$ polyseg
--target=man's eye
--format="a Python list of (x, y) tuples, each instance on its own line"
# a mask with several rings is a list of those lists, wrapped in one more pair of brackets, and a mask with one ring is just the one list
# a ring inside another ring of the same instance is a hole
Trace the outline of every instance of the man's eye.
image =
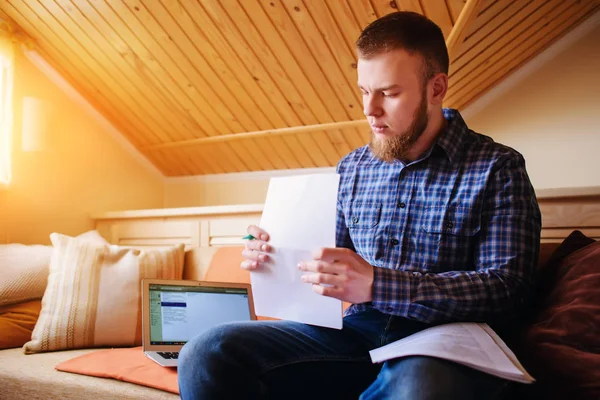
[(383, 96), (386, 97), (393, 97), (397, 95), (397, 93), (385, 93), (384, 91)]

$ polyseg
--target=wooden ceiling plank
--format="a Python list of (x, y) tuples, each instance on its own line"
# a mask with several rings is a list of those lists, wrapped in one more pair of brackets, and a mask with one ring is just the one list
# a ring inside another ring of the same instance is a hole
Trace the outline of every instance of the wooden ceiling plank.
[[(104, 36), (100, 34), (90, 25), (88, 21), (69, 0), (41, 0), (45, 9), (54, 16), (67, 31), (92, 55), (96, 62), (104, 68), (109, 75), (135, 98), (139, 105), (140, 109), (144, 110), (158, 121), (157, 126), (166, 133), (170, 140), (179, 140), (194, 137), (184, 133), (192, 128), (188, 125), (178, 125), (184, 122), (180, 115), (172, 112), (173, 106), (163, 102), (159, 91), (153, 90), (147, 81), (141, 81), (139, 73), (130, 73), (131, 68), (105, 40)], [(159, 100), (159, 104), (152, 103), (153, 98)], [(173, 132), (172, 136), (169, 132)]]
[(285, 169), (289, 168), (285, 160), (281, 156), (281, 151), (288, 146), (283, 142), (281, 137), (267, 137), (263, 139), (254, 140), (255, 145), (262, 149), (265, 153), (269, 160), (273, 165), (273, 169), (278, 170)]
[(177, 159), (181, 167), (177, 172), (177, 175), (194, 175), (199, 169), (202, 164), (202, 160), (192, 159), (189, 154), (188, 149), (184, 148), (178, 148), (175, 152), (171, 152), (170, 157)]
[[(458, 19), (459, 16), (466, 2), (466, 0), (446, 0), (446, 4), (450, 15), (452, 24), (454, 25)], [(489, 2), (489, 0), (484, 0), (483, 3), (485, 3)], [(483, 6), (482, 4), (481, 9)]]
[(510, 27), (510, 31), (496, 40), (490, 45), (479, 55), (463, 68), (450, 76), (449, 81), (449, 86), (453, 88), (451, 93), (459, 92), (463, 87), (469, 84), (469, 75), (474, 72), (478, 75), (500, 62), (500, 63), (513, 52), (519, 49), (520, 46), (545, 23), (552, 21), (569, 8), (573, 6), (568, 3), (560, 1), (553, 1), (555, 2), (545, 4), (541, 7), (526, 14), (524, 20), (516, 21), (516, 25)]
[[(177, 105), (188, 115), (188, 119), (194, 122), (198, 128), (194, 130), (196, 136), (218, 133), (220, 128), (223, 133), (229, 132), (223, 121), (218, 119), (221, 125), (215, 124), (214, 119), (210, 120), (203, 112), (204, 108), (198, 108), (191, 97), (180, 86), (170, 73), (163, 68), (144, 45), (133, 35), (129, 36), (133, 39), (128, 43), (121, 37), (120, 33), (128, 29), (117, 16), (110, 20), (110, 15), (105, 17), (87, 1), (76, 1), (76, 6), (89, 22), (105, 35), (106, 39), (115, 48), (117, 52), (131, 64), (136, 65), (136, 72), (142, 76), (152, 81), (157, 82), (156, 86), (161, 87), (164, 95), (169, 97), (172, 103)], [(101, 12), (102, 7), (98, 6)]]
[[(259, 109), (266, 111), (265, 116), (269, 118), (269, 122), (272, 127), (284, 127), (288, 125), (279, 113), (279, 109), (274, 102), (265, 95), (257, 80), (248, 70), (243, 60), (238, 56), (213, 23), (200, 4), (193, 2), (185, 2), (187, 8), (176, 0), (163, 0), (164, 5), (170, 13), (178, 22), (186, 32), (197, 32), (194, 37), (201, 37), (200, 43), (210, 43), (212, 47), (218, 54), (221, 61), (228, 60), (227, 64), (231, 67), (234, 79), (239, 81), (246, 91), (248, 97), (253, 99)], [(276, 150), (278, 160), (274, 161), (275, 168), (298, 168), (299, 164), (293, 154), (293, 149), (287, 141), (280, 139), (275, 139), (270, 142)], [(287, 112), (296, 117), (286, 101), (283, 101)]]
[[(256, 105), (241, 86), (236, 79), (231, 79), (231, 73), (223, 63), (213, 68), (206, 60), (210, 58), (217, 62), (220, 58), (215, 51), (207, 46), (203, 46), (202, 50), (207, 53), (199, 53), (198, 49), (191, 43), (188, 37), (159, 3), (149, 1), (145, 7), (136, 0), (125, 0), (130, 9), (137, 11), (137, 16), (144, 21), (144, 25), (149, 27), (159, 41), (172, 41), (171, 54), (177, 57), (175, 61), (180, 65), (184, 65), (188, 63), (198, 69), (189, 68), (187, 72), (192, 75), (197, 74), (207, 81), (215, 94), (220, 92), (223, 103), (239, 120), (244, 130), (253, 130), (265, 127), (272, 126), (260, 110), (254, 112), (259, 122), (255, 122), (247, 111), (252, 108), (257, 109)], [(255, 141), (247, 142), (249, 152), (255, 156), (256, 164), (263, 169), (281, 169), (286, 167), (285, 163), (277, 156), (278, 152), (269, 139), (259, 144)], [(223, 73), (221, 77), (214, 71), (218, 69)], [(243, 105), (239, 103), (233, 93), (237, 94)], [(206, 42), (201, 38), (198, 42)], [(227, 82), (232, 83), (228, 88)], [(173, 51), (176, 47), (180, 51)], [(163, 35), (167, 36), (166, 40)]]
[[(320, 121), (324, 118), (331, 118), (325, 105), (317, 94), (315, 87), (303, 70), (306, 60), (296, 59), (297, 49), (290, 49), (282, 38), (282, 34), (276, 26), (285, 23), (286, 27), (294, 26), (286, 12), (280, 3), (272, 2), (273, 6), (267, 3), (266, 7), (278, 9), (270, 10), (264, 8), (260, 3), (241, 2), (240, 4), (251, 21), (252, 25), (260, 28), (262, 38), (266, 41), (271, 51), (279, 61), (284, 65), (289, 79), (294, 83), (296, 88), (305, 100), (305, 104), (310, 112), (304, 117), (311, 117), (309, 121)], [(310, 157), (312, 166), (327, 166), (331, 165), (317, 144), (320, 139), (318, 134), (298, 136), (299, 141), (306, 150)], [(339, 107), (335, 98), (330, 102), (333, 107)], [(319, 75), (314, 80), (323, 81), (323, 77)], [(285, 22), (280, 21), (283, 17)]]
[[(361, 94), (357, 87), (356, 65), (356, 56), (354, 52), (348, 49), (335, 20), (324, 2), (314, 2), (297, 0), (286, 0), (284, 4), (288, 4), (288, 11), (294, 18), (306, 38), (311, 44), (310, 48), (314, 49), (317, 57), (322, 55), (326, 59), (334, 59), (336, 63), (325, 64), (321, 67), (327, 70), (330, 75), (334, 74), (340, 78), (337, 84), (341, 87), (337, 96), (342, 96), (340, 101), (344, 104), (347, 115), (354, 119), (364, 117), (358, 108), (361, 103)], [(302, 10), (296, 12), (290, 8), (293, 4), (304, 5), (306, 12)], [(329, 65), (338, 67), (329, 69)]]
[(530, 47), (523, 50), (508, 62), (500, 69), (495, 68), (488, 76), (486, 81), (480, 82), (478, 86), (465, 93), (460, 99), (460, 106), (465, 107), (471, 103), (482, 94), (489, 90), (524, 64), (551, 45), (599, 9), (594, 7), (593, 2), (588, 2), (584, 4), (574, 13), (569, 10), (563, 15), (559, 16), (554, 24), (549, 24), (550, 28), (540, 32), (529, 40)]
[(198, 120), (190, 114), (185, 105), (180, 103), (170, 89), (170, 82), (166, 80), (164, 74), (157, 74), (155, 70), (140, 62), (140, 57), (114, 32), (112, 28), (88, 3), (78, 1), (73, 3), (72, 0), (57, 0), (65, 11), (69, 6), (69, 14), (81, 27), (83, 31), (90, 35), (90, 39), (98, 44), (114, 63), (118, 64), (122, 70), (132, 82), (140, 82), (139, 87), (148, 90), (144, 95), (150, 99), (155, 99), (159, 104), (159, 108), (168, 108), (170, 112), (170, 123), (183, 124), (181, 133), (187, 137), (198, 137), (207, 136), (206, 128), (212, 128), (203, 117)]
[[(202, 6), (214, 24), (217, 31), (221, 33), (237, 55), (243, 59), (253, 75), (265, 90), (268, 97), (272, 99), (289, 126), (297, 126), (311, 119), (316, 120), (290, 79), (286, 75), (278, 60), (273, 54), (254, 25), (241, 7), (229, 7), (227, 13), (220, 2), (202, 2)], [(294, 150), (291, 154), (282, 154), (293, 169), (308, 165), (315, 165), (304, 147), (294, 136), (284, 138), (289, 148)], [(239, 31), (241, 26), (245, 27), (244, 35)], [(192, 3), (199, 7), (201, 3)]]
[[(180, 66), (176, 64), (169, 55), (139, 21), (120, 0), (108, 3), (104, 1), (89, 0), (85, 1), (78, 2), (78, 6), (87, 16), (89, 11), (94, 10), (97, 15), (107, 21), (111, 30), (118, 39), (118, 43), (122, 43), (126, 46), (122, 51), (132, 53), (142, 65), (153, 70), (158, 76), (162, 75), (167, 82), (171, 82), (171, 86), (175, 91), (174, 96), (182, 104), (186, 105), (195, 119), (212, 128), (206, 131), (210, 134), (216, 132), (220, 134), (235, 131), (231, 128), (226, 120), (230, 115), (224, 118), (210, 103), (211, 99), (205, 97), (203, 92), (186, 75)], [(239, 131), (243, 131), (242, 127), (236, 126)], [(90, 15), (95, 16), (90, 11)]]
[(405, 11), (410, 11), (425, 15), (424, 14), (424, 11), (420, 0), (397, 0), (396, 2), (400, 10)]
[[(346, 90), (342, 92), (338, 91), (338, 96), (342, 99), (349, 99), (346, 103), (347, 109), (347, 115), (352, 119), (363, 119), (365, 115), (361, 112), (362, 98), (357, 87), (356, 65), (357, 61), (355, 52), (347, 47), (345, 40), (335, 20), (326, 3), (322, 2), (313, 2), (307, 1), (304, 6), (308, 5), (308, 11), (317, 28), (321, 32), (322, 44), (332, 54), (345, 78), (340, 84), (345, 84)], [(338, 133), (331, 132), (329, 137), (336, 137), (336, 144), (342, 140), (347, 143), (343, 135), (338, 136)], [(338, 152), (338, 158), (348, 153), (342, 150)], [(354, 101), (350, 101), (350, 94), (354, 95)], [(324, 64), (322, 68), (328, 70)], [(351, 131), (346, 134), (353, 134)]]
[[(228, 133), (232, 131), (244, 131), (237, 121), (233, 123), (234, 117), (224, 109), (218, 106), (219, 102), (213, 99), (210, 103), (218, 105), (213, 108), (199, 89), (205, 87), (189, 79), (183, 71), (140, 22), (129, 10), (125, 4), (115, 1), (109, 4), (96, 0), (93, 5), (96, 11), (111, 24), (113, 30), (120, 38), (139, 58), (144, 64), (162, 72), (166, 75), (173, 78), (173, 87), (180, 90), (184, 97), (180, 100), (183, 105), (187, 102), (186, 98), (192, 101), (193, 106), (188, 106), (195, 117), (203, 118), (217, 133)], [(233, 153), (240, 158), (239, 162), (247, 169), (249, 165), (257, 165), (257, 161), (253, 154), (261, 154), (260, 150), (255, 153), (245, 152), (238, 148)], [(123, 21), (127, 21), (126, 25)]]
[[(298, 114), (303, 120), (316, 121), (313, 110), (309, 105), (312, 104), (308, 97), (306, 102), (300, 96), (301, 88), (305, 88), (304, 93), (312, 94), (310, 84), (299, 68), (289, 51), (279, 36), (279, 34), (260, 5), (256, 3), (241, 3), (239, 7), (226, 7), (225, 10), (233, 20), (244, 20), (250, 31), (256, 34), (249, 42), (257, 54), (272, 57), (266, 67), (275, 69), (270, 73), (274, 79), (278, 80), (278, 84), (292, 89), (290, 93), (295, 97), (297, 92), (298, 110), (303, 107), (305, 111)], [(312, 167), (324, 165), (325, 157), (318, 148), (314, 137), (295, 138), (291, 136), (288, 140), (297, 140), (298, 148), (304, 150), (297, 156), (303, 167)], [(286, 63), (286, 70), (278, 63)], [(260, 33), (258, 33), (258, 27), (260, 27)]]
[(485, 86), (486, 88), (491, 82), (490, 77), (499, 71), (505, 76), (506, 72), (514, 66), (519, 65), (524, 59), (528, 59), (534, 56), (540, 49), (548, 46), (553, 42), (554, 38), (562, 34), (565, 28), (571, 24), (574, 19), (578, 19), (592, 8), (591, 3), (585, 3), (578, 5), (565, 4), (561, 2), (561, 5), (550, 14), (545, 14), (544, 19), (548, 22), (541, 24), (535, 23), (536, 30), (529, 30), (529, 34), (512, 43), (511, 50), (504, 51), (504, 56), (500, 58), (483, 73), (479, 73), (457, 92), (448, 100), (449, 103), (453, 102), (464, 105), (466, 101), (482, 94)]
[[(352, 86), (356, 86), (357, 75), (356, 74), (357, 59), (355, 43), (361, 32), (350, 8), (347, 3), (337, 0), (329, 0), (325, 3), (329, 11), (343, 35), (348, 48), (354, 60), (354, 64), (352, 65), (354, 82), (350, 82)], [(355, 129), (348, 129), (339, 131), (353, 150), (356, 143), (362, 143), (362, 139), (360, 133)], [(353, 119), (364, 119), (364, 115), (362, 111), (362, 96), (360, 96), (356, 115), (353, 114)]]
[(481, 5), (481, 0), (467, 0), (467, 1), (455, 25), (446, 40), (447, 48), (450, 59), (452, 59), (458, 47), (462, 44), (468, 28), (470, 24), (477, 15), (478, 10)]
[(231, 147), (224, 144), (218, 144), (214, 145), (210, 145), (206, 146), (206, 150), (218, 156), (216, 158), (223, 161), (221, 163), (226, 173), (244, 172), (244, 170), (239, 169), (232, 163), (228, 162), (228, 158), (232, 150)]
[[(145, 6), (136, 0), (115, 0), (108, 3), (116, 15), (121, 18), (140, 40), (147, 44), (152, 46), (153, 55), (165, 61), (169, 58), (170, 64), (181, 70), (186, 80), (192, 84), (195, 90), (200, 91), (208, 98), (207, 110), (212, 110), (222, 117), (231, 132), (241, 132), (251, 129), (256, 129), (256, 125), (240, 107), (235, 111), (232, 105), (237, 103), (227, 89), (216, 83), (221, 80), (206, 65), (204, 61), (196, 60), (202, 63), (197, 66), (192, 63), (181, 50), (171, 36), (167, 33), (147, 10)], [(127, 31), (125, 35), (131, 35)]]
[(400, 11), (399, 7), (396, 1), (380, 0), (370, 0), (371, 6), (375, 13), (377, 18), (380, 18), (388, 14), (395, 12)]
[(452, 30), (453, 25), (452, 22), (449, 9), (448, 9), (445, 1), (441, 0), (421, 0), (422, 7), (425, 15), (439, 26), (443, 33), (445, 38), (448, 38)]
[[(92, 107), (96, 110), (120, 133), (135, 147), (142, 152), (147, 141), (140, 142), (138, 128), (144, 124), (133, 125), (129, 120), (122, 118), (121, 109), (108, 99), (87, 81), (89, 85), (83, 85), (76, 79), (71, 74), (65, 67), (65, 64), (69, 66), (71, 70), (77, 70), (70, 64), (69, 59), (55, 49), (51, 49), (57, 56), (47, 52), (45, 48), (37, 47), (36, 52), (47, 62), (81, 95), (89, 102)], [(168, 157), (165, 158), (160, 152), (153, 153), (147, 152), (143, 155), (164, 174), (171, 173), (175, 173), (172, 163)], [(65, 61), (58, 64), (53, 61), (59, 59)], [(19, 25), (25, 27), (28, 25), (21, 22)], [(29, 32), (34, 29), (30, 27)]]
[(345, 134), (342, 130), (338, 130), (328, 132), (322, 131), (322, 134), (328, 135), (331, 143), (335, 147), (340, 158), (351, 152), (353, 148), (350, 144), (349, 140), (349, 136), (354, 134), (354, 130)]
[(359, 36), (361, 31), (355, 19), (351, 9), (347, 3), (339, 0), (326, 0), (325, 3), (337, 25), (343, 35), (346, 46), (351, 53), (355, 56), (356, 50), (355, 43)]
[[(472, 66), (473, 59), (487, 51), (490, 47), (509, 36), (515, 38), (514, 31), (516, 27), (521, 33), (520, 27), (524, 20), (526, 20), (539, 9), (547, 10), (556, 6), (556, 2), (545, 2), (543, 3), (539, 2), (528, 2), (524, 8), (520, 8), (521, 4), (517, 4), (511, 8), (502, 10), (504, 15), (498, 14), (504, 21), (505, 23), (498, 25), (497, 28), (491, 31), (477, 43), (469, 42), (469, 49), (461, 54), (456, 56), (451, 63), (449, 75), (454, 76), (462, 69), (470, 65)], [(513, 15), (510, 20), (506, 19), (507, 15), (513, 14), (516, 7), (519, 8), (519, 12)]]
[[(308, 10), (301, 0), (275, 1), (261, 1), (264, 10), (271, 19), (277, 28), (281, 37), (298, 63), (306, 76), (310, 76), (309, 81), (320, 98), (327, 106), (328, 110), (315, 112), (318, 122), (328, 122), (332, 120), (347, 120), (349, 115), (342, 99), (352, 104), (353, 100), (352, 92), (348, 87), (343, 74), (326, 45)], [(311, 135), (317, 144), (324, 158), (316, 161), (318, 166), (328, 166), (335, 165), (339, 160), (340, 156), (327, 135), (322, 135), (316, 132)]]
[[(132, 12), (153, 32), (155, 37), (170, 43), (170, 54), (174, 57), (176, 62), (193, 66), (195, 71), (201, 75), (235, 117), (239, 120), (245, 130), (267, 129), (275, 127), (257, 105), (249, 94), (234, 75), (232, 71), (235, 64), (227, 65), (201, 31), (195, 25), (185, 10), (170, 7), (166, 8), (160, 1), (148, 1), (143, 4), (138, 0), (123, 0)], [(193, 43), (190, 38), (191, 34), (196, 39)], [(173, 1), (165, 5), (174, 5)], [(176, 15), (177, 21), (171, 13), (172, 12)]]
[(545, 40), (531, 40), (533, 46), (523, 52), (508, 63), (501, 69), (496, 71), (477, 87), (464, 94), (460, 99), (458, 105), (462, 108), (466, 107), (484, 93), (490, 90), (515, 71), (538, 54), (590, 16), (597, 12), (598, 8), (594, 9), (592, 4), (588, 2), (584, 7), (558, 26), (554, 26), (554, 29), (548, 31)]
[[(103, 72), (92, 64), (89, 71), (86, 64), (80, 59), (80, 55), (74, 53), (69, 56), (62, 55), (57, 58), (63, 62), (66, 60), (75, 61), (75, 75), (80, 76), (82, 72), (86, 75), (83, 81), (91, 80), (93, 96), (88, 96), (86, 98), (95, 99), (101, 96), (102, 91), (97, 88), (101, 86), (98, 82), (106, 82), (110, 79), (97, 80), (101, 78)], [(61, 44), (63, 49), (68, 53), (73, 51), (67, 43), (68, 39), (67, 35), (60, 37), (60, 32), (56, 34), (46, 22), (52, 24), (54, 17), (48, 13), (43, 15), (47, 18), (42, 23), (41, 17), (32, 9), (28, 10), (24, 9), (20, 11), (26, 14), (30, 18), (38, 18), (34, 24), (36, 31), (46, 39), (39, 41), (45, 43), (51, 42), (54, 37), (54, 43)], [(137, 128), (138, 137), (144, 138), (144, 142), (148, 144), (147, 133), (154, 133), (158, 138), (159, 132), (155, 131), (156, 127), (149, 123), (147, 116), (138, 115), (139, 106), (136, 102), (132, 107), (128, 104), (124, 106), (117, 106), (119, 115), (123, 115), (123, 111), (126, 111), (126, 115), (134, 120)], [(175, 172), (185, 170), (185, 166), (178, 159), (173, 157), (168, 157), (165, 161), (169, 166), (169, 170), (175, 167)], [(46, 10), (42, 5), (38, 3), (38, 11)], [(108, 104), (119, 103), (113, 100), (107, 101)], [(119, 100), (127, 97), (123, 95), (118, 95)], [(92, 60), (91, 56), (87, 61)], [(96, 103), (95, 107), (99, 107)], [(161, 170), (165, 171), (165, 167)]]
[[(478, 17), (471, 23), (467, 33), (466, 38), (468, 38), (478, 31), (504, 10), (512, 5), (516, 0), (483, 0), (483, 3), (479, 9)], [(460, 54), (469, 49), (463, 49), (457, 54)]]
[(377, 15), (371, 4), (369, 0), (346, 0), (347, 3), (351, 10), (355, 20), (361, 32), (366, 28), (369, 24), (377, 19)]
[[(169, 165), (170, 167), (168, 171), (164, 172), (164, 175), (168, 177), (187, 175), (192, 173), (190, 168), (181, 157), (179, 154), (173, 152), (159, 151), (156, 155), (161, 157), (164, 159), (169, 160)], [(148, 156), (150, 154), (145, 151), (144, 155)], [(177, 159), (176, 163), (172, 162)]]
[[(150, 143), (145, 135), (141, 135), (138, 128), (146, 126), (135, 114), (130, 113), (129, 117), (136, 121), (135, 128), (130, 128), (129, 121), (121, 118), (116, 118), (110, 119), (110, 116), (121, 116), (122, 110), (128, 110), (128, 106), (124, 105), (119, 105), (118, 101), (109, 101), (89, 82), (85, 80), (83, 85), (77, 84), (75, 80), (71, 78), (71, 85), (83, 94), (87, 94), (86, 98), (90, 99), (90, 103), (107, 117), (131, 142), (139, 148), (144, 145)], [(11, 4), (7, 3), (4, 8), (11, 11), (12, 19), (16, 21), (18, 25), (26, 29), (30, 36), (34, 38), (45, 37), (39, 30), (46, 27), (44, 22), (30, 9), (23, 4), (19, 4), (17, 9)], [(57, 56), (51, 55), (46, 50), (46, 48), (38, 46), (37, 51), (42, 55), (60, 72), (66, 71), (53, 61), (51, 61), (56, 59), (64, 61), (75, 73), (80, 74), (82, 68), (71, 65), (71, 61), (78, 61), (77, 56), (73, 54), (69, 56), (65, 56), (60, 50), (56, 49), (50, 45), (50, 50)], [(150, 162), (154, 161), (156, 166), (164, 172), (170, 169), (170, 160), (160, 160), (159, 156), (150, 157)], [(69, 77), (73, 76), (73, 73), (64, 74)], [(107, 112), (114, 107), (115, 111)], [(50, 31), (50, 38), (54, 33)], [(62, 47), (70, 51), (68, 47)], [(30, 19), (36, 22), (29, 22)]]
[[(139, 138), (139, 125), (134, 126), (127, 120), (122, 118), (120, 111), (114, 103), (109, 101), (100, 93), (87, 80), (88, 85), (82, 85), (79, 81), (74, 78), (68, 70), (64, 68), (66, 64), (73, 70), (79, 71), (70, 64), (70, 59), (55, 49), (50, 46), (55, 55), (47, 52), (48, 45), (44, 48), (36, 46), (35, 51), (47, 62), (79, 93), (90, 102), (91, 105), (97, 110), (120, 132), (124, 135), (126, 139), (136, 147), (140, 149), (149, 142)], [(29, 36), (33, 38), (32, 34), (37, 31), (35, 27), (10, 4), (6, 4), (5, 8), (0, 11), (0, 18), (7, 20), (22, 28), (27, 30)], [(168, 161), (161, 157), (159, 153), (153, 154), (145, 153), (149, 160), (163, 173), (173, 170)], [(64, 63), (58, 64), (53, 61), (56, 59), (64, 60)], [(10, 11), (10, 15), (6, 13)]]
[(364, 133), (362, 132), (366, 129), (369, 133), (369, 137), (370, 135), (370, 127), (368, 128), (364, 128), (360, 129), (358, 128), (352, 129), (353, 133), (352, 135), (347, 135), (347, 138), (350, 145), (351, 149), (356, 149), (361, 147), (368, 143), (368, 140), (365, 140)]
[[(88, 60), (91, 73), (86, 74), (85, 80), (95, 76), (97, 77), (93, 82), (97, 87), (102, 85), (98, 83), (98, 77), (102, 82), (109, 83), (109, 89), (114, 93), (119, 93), (119, 98), (125, 100), (126, 108), (130, 110), (130, 117), (133, 116), (139, 120), (145, 122), (139, 126), (146, 127), (147, 131), (138, 131), (140, 137), (146, 138), (148, 133), (152, 133), (155, 137), (154, 142), (158, 141), (161, 142), (170, 141), (171, 139), (153, 123), (148, 114), (144, 114), (140, 109), (139, 104), (134, 97), (129, 95), (118, 82), (112, 80), (112, 77), (94, 62), (95, 60), (79, 42), (60, 24), (54, 15), (49, 12), (41, 2), (32, 2), (28, 4), (28, 8), (23, 8), (19, 11), (28, 18), (36, 18), (38, 23), (34, 24), (39, 33), (46, 37), (53, 37), (61, 43), (64, 48), (73, 53), (73, 57), (76, 63), (79, 62), (77, 69), (85, 73), (87, 66), (83, 60)], [(177, 165), (179, 161), (169, 160)]]
[[(230, 89), (236, 96), (249, 98), (250, 102), (244, 105), (245, 109), (251, 113), (253, 117), (257, 119), (256, 123), (259, 129), (285, 127), (286, 123), (278, 113), (264, 111), (275, 109), (275, 104), (263, 94), (261, 88), (245, 67), (244, 62), (232, 49), (212, 22), (199, 3), (191, 2), (181, 2), (177, 0), (161, 0), (162, 5), (187, 36), (181, 41), (189, 41), (194, 37), (193, 44), (197, 49), (189, 49), (189, 53), (193, 53), (206, 59), (209, 65), (220, 75), (224, 82), (233, 85)], [(155, 1), (149, 10), (156, 16), (160, 11)], [(164, 28), (167, 24), (162, 24)], [(177, 38), (173, 38), (178, 42)]]
[(518, 17), (524, 8), (528, 6), (532, 3), (536, 3), (539, 8), (545, 0), (523, 0), (512, 3), (509, 7), (504, 8), (480, 29), (466, 37), (463, 44), (455, 56), (453, 61), (456, 64), (454, 70), (460, 68), (467, 60), (463, 59), (466, 52), (471, 53), (470, 49), (498, 29), (503, 30), (507, 26), (504, 24), (510, 24), (513, 19)]
[[(81, 61), (77, 65), (86, 68), (85, 60), (89, 63), (89, 67), (99, 79), (99, 86), (105, 82), (113, 93), (118, 93), (120, 98), (124, 100), (126, 104), (131, 105), (130, 109), (141, 119), (145, 119), (148, 116), (143, 114), (138, 115), (140, 108), (135, 98), (131, 97), (117, 82), (113, 81), (112, 77), (108, 74), (94, 62), (95, 60), (79, 42), (74, 39), (43, 6), (38, 0), (25, 3), (17, 2), (11, 3), (22, 15), (26, 16), (37, 29), (43, 37), (58, 43), (66, 50), (71, 53), (71, 57)], [(166, 142), (171, 140), (159, 130), (152, 130), (156, 138), (151, 141), (156, 142)]]
[(216, 159), (213, 152), (208, 151), (208, 147), (201, 146), (194, 148), (188, 148), (186, 147), (180, 148), (187, 164), (190, 165), (191, 169), (189, 175), (214, 174), (225, 173), (226, 170)]

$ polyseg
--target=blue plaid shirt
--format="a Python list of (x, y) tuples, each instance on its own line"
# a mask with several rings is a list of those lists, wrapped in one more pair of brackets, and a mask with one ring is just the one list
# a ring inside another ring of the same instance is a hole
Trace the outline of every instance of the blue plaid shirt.
[(386, 163), (374, 157), (368, 146), (361, 147), (344, 157), (336, 167), (340, 177), (336, 245), (352, 249), (374, 267), (373, 302), (351, 305), (346, 311), (346, 315), (373, 307), (385, 313), (432, 323), (459, 321), (478, 321), (491, 322), (497, 317), (512, 311), (522, 303), (531, 287), (538, 256), (541, 226), (540, 210), (521, 155), (513, 149), (494, 142), (491, 138), (469, 130), (458, 111), (444, 108), (444, 116), (449, 122), (447, 128), (428, 152), (419, 159), (406, 165), (402, 162)]

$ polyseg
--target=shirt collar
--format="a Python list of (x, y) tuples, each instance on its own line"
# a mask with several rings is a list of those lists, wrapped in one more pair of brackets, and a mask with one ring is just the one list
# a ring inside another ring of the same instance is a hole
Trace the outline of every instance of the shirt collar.
[(438, 139), (436, 144), (444, 150), (448, 157), (451, 163), (455, 164), (460, 162), (463, 152), (462, 153), (465, 135), (469, 130), (461, 115), (457, 110), (449, 108), (444, 108), (443, 111), (444, 117), (448, 122), (447, 127)]

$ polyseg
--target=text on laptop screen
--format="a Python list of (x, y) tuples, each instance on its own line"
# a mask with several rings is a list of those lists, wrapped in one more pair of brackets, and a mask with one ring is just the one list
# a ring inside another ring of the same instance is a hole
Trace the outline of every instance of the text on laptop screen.
[(150, 319), (150, 341), (152, 345), (175, 345), (184, 344), (193, 337), (218, 324), (233, 321), (246, 321), (251, 320), (247, 288), (233, 288), (181, 286), (158, 284), (149, 284)]

